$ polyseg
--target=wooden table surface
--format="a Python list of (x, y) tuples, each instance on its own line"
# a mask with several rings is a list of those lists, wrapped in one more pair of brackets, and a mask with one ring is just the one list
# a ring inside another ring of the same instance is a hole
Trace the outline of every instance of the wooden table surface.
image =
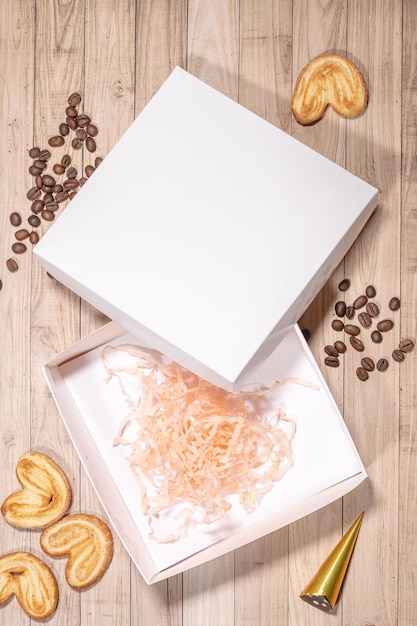
[[(99, 129), (96, 154), (69, 149), (78, 168), (93, 163), (96, 155), (104, 157), (177, 64), (313, 148), (380, 189), (380, 205), (354, 245), (300, 323), (311, 331), (311, 346), (341, 410), (370, 476), (353, 492), (305, 519), (200, 567), (151, 586), (146, 585), (115, 536), (115, 556), (102, 582), (81, 593), (70, 590), (64, 579), (65, 560), (52, 560), (41, 553), (38, 531), (15, 530), (0, 518), (1, 554), (16, 550), (29, 550), (52, 566), (59, 580), (60, 601), (50, 625), (185, 626), (323, 626), (410, 626), (417, 623), (416, 578), (417, 574), (416, 473), (417, 458), (416, 419), (416, 352), (409, 353), (403, 363), (392, 361), (391, 352), (401, 338), (416, 339), (417, 221), (416, 143), (417, 127), (417, 4), (416, 0), (17, 0), (2, 0), (0, 7), (0, 134), (0, 157), (2, 182), (0, 258), (1, 379), (0, 405), (1, 435), (0, 440), (1, 500), (19, 487), (14, 472), (18, 458), (29, 449), (44, 451), (61, 464), (71, 481), (75, 498), (71, 510), (105, 515), (88, 481), (50, 395), (40, 368), (47, 360), (104, 323), (106, 318), (51, 278), (40, 267), (31, 250), (18, 256), (11, 251), (16, 229), (8, 221), (12, 210), (20, 213), (25, 225), (32, 208), (25, 192), (33, 185), (28, 150), (35, 145), (45, 148), (63, 120), (68, 96), (75, 91), (82, 93), (84, 111), (91, 114)], [(360, 382), (355, 373), (360, 356), (348, 349), (338, 369), (325, 367), (323, 347), (338, 337), (330, 327), (342, 277), (352, 280), (346, 302), (372, 284), (377, 288), (376, 300), (385, 311), (391, 295), (401, 297), (401, 309), (390, 315), (396, 324), (381, 345), (370, 348), (370, 356), (387, 356), (390, 364), (386, 373), (373, 372), (368, 381)], [(347, 55), (361, 69), (369, 90), (369, 105), (361, 117), (346, 120), (329, 109), (323, 120), (311, 127), (301, 127), (291, 115), (291, 95), (298, 73), (309, 60), (327, 51)], [(301, 601), (298, 594), (361, 510), (366, 515), (336, 610), (327, 615)], [(0, 624), (24, 626), (30, 622), (14, 599), (0, 610)], [(18, 260), (19, 270), (12, 274), (5, 265), (10, 256)], [(113, 220), (124, 220), (124, 206), (116, 206)], [(43, 219), (39, 231), (40, 236), (51, 224)]]

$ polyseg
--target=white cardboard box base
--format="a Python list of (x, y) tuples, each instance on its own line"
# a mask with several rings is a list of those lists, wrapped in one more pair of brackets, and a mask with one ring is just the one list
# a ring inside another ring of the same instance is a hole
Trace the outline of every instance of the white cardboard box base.
[[(174, 543), (159, 544), (148, 537), (148, 523), (141, 510), (139, 487), (126, 459), (127, 451), (123, 446), (113, 447), (113, 439), (127, 411), (117, 384), (105, 384), (106, 374), (100, 354), (105, 345), (144, 344), (115, 323), (111, 322), (69, 348), (45, 365), (44, 371), (49, 387), (82, 463), (111, 522), (134, 562), (148, 584), (164, 579), (228, 552), (292, 522), (322, 507), (347, 493), (366, 478), (366, 472), (336, 404), (304, 339), (297, 326), (292, 327), (273, 354), (255, 374), (267, 386), (290, 375), (316, 384), (320, 389), (289, 383), (277, 388), (280, 406), (296, 420), (297, 428), (293, 443), (294, 466), (263, 497), (256, 510), (248, 514), (236, 501), (222, 519), (210, 525), (192, 527), (190, 535)], [(167, 534), (171, 531), (167, 518)]]

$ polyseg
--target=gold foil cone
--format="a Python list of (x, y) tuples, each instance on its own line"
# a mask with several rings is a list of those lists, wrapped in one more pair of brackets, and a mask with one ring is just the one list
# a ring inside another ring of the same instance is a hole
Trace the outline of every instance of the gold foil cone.
[(307, 602), (315, 607), (327, 612), (332, 610), (336, 603), (346, 572), (360, 528), (364, 514), (363, 511), (355, 522), (342, 538), (301, 593), (300, 597)]

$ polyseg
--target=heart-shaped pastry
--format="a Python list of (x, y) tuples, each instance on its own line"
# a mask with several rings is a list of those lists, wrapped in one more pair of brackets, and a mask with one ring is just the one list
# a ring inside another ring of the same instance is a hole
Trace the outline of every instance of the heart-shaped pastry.
[(32, 554), (25, 552), (13, 552), (0, 557), (0, 606), (4, 605), (14, 594), (22, 609), (33, 619), (45, 619), (52, 615), (57, 607), (59, 595), (56, 578), (48, 566)]
[(70, 484), (65, 474), (55, 462), (45, 454), (38, 452), (28, 452), (19, 459), (16, 469), (16, 476), (23, 489), (8, 496), (2, 504), (1, 511), (7, 522), (16, 527), (34, 529), (47, 527), (62, 518), (70, 506), (72, 494)]
[(47, 528), (42, 532), (40, 539), (41, 546), (46, 553), (52, 556), (68, 556), (65, 572), (66, 579), (69, 585), (76, 589), (83, 589), (92, 585), (100, 579), (109, 565), (113, 555), (113, 538), (109, 527), (100, 519), (92, 515), (80, 513), (66, 516), (54, 525)]
[(356, 66), (348, 59), (342, 56), (329, 54), (319, 56), (311, 61), (299, 74), (293, 94), (292, 103), (292, 111), (297, 121), (303, 125), (313, 124), (322, 118), (329, 104), (340, 115), (350, 117), (360, 114), (368, 104), (368, 94), (365, 82), (362, 75)]

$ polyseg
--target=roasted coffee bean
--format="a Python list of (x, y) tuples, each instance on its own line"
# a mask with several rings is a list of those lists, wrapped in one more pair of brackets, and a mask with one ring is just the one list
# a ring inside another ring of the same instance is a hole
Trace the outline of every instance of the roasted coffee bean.
[(68, 197), (70, 201), (71, 200), (75, 197), (75, 195), (78, 193), (76, 192), (78, 191), (74, 190), (70, 192)]
[(45, 194), (52, 194), (53, 186), (51, 186), (43, 185), (42, 188)]
[(70, 155), (66, 154), (62, 156), (61, 161), (62, 166), (66, 169), (70, 166), (71, 162), (71, 158)]
[(336, 319), (334, 320), (333, 320), (331, 325), (334, 330), (338, 331), (342, 331), (344, 327), (343, 321)]
[(367, 304), (368, 299), (366, 295), (361, 295), (354, 300), (353, 304), (353, 308), (356, 309), (356, 310), (361, 308)]
[(389, 331), (394, 327), (394, 323), (392, 320), (386, 319), (381, 321), (377, 324), (377, 329), (381, 332), (385, 332)]
[(361, 364), (364, 369), (368, 371), (373, 371), (375, 368), (375, 364), (372, 358), (368, 357), (365, 357), (361, 359)]
[(392, 297), (389, 302), (389, 306), (390, 310), (395, 311), (397, 311), (400, 307), (400, 299), (397, 297)]
[(342, 341), (339, 340), (334, 343), (334, 346), (338, 352), (338, 353), (342, 354), (346, 352), (346, 344)]
[(53, 187), (52, 192), (54, 193), (58, 193), (62, 191), (63, 191), (63, 186), (61, 184), (57, 184)]
[(374, 343), (378, 343), (377, 344), (382, 342), (383, 338), (380, 332), (378, 331), (373, 331), (371, 334), (371, 339)]
[(53, 212), (46, 209), (44, 209), (41, 214), (42, 218), (46, 221), (53, 221), (55, 217), (55, 215)]
[(70, 130), (70, 129), (67, 123), (64, 122), (59, 125), (59, 133), (64, 137), (65, 137), (69, 134)]
[(22, 223), (22, 220), (20, 214), (17, 212), (15, 211), (10, 214), (9, 219), (12, 226), (17, 227)]
[(41, 194), (41, 190), (37, 187), (32, 187), (27, 193), (27, 198), (32, 201), (37, 199), (39, 198)]
[(88, 136), (87, 131), (83, 128), (79, 128), (76, 132), (76, 136), (82, 141), (84, 141), (87, 137)]
[(91, 117), (85, 114), (80, 114), (82, 115), (78, 115), (76, 119), (77, 119), (78, 126), (81, 128), (88, 126), (91, 122)]
[(344, 327), (344, 331), (349, 335), (354, 336), (356, 336), (360, 334), (360, 329), (358, 326), (350, 324), (346, 324)]
[(71, 179), (64, 181), (63, 186), (65, 190), (71, 191), (77, 189), (79, 185), (79, 181), (78, 180), (74, 178), (75, 179)]
[(12, 245), (12, 251), (16, 254), (23, 254), (25, 251), (26, 253), (27, 248), (25, 244), (20, 242), (17, 242)]
[(94, 164), (96, 168), (103, 162), (103, 158), (101, 157), (96, 157), (94, 163)]
[(39, 241), (39, 236), (37, 232), (33, 231), (32, 231), (29, 236), (29, 240), (32, 245), (36, 245)]
[(356, 370), (356, 374), (359, 379), (359, 380), (364, 381), (368, 380), (369, 376), (368, 371), (363, 367), (358, 367)]
[(302, 331), (301, 331), (306, 341), (309, 341), (311, 337), (311, 331), (308, 329), (307, 328), (303, 328)]
[(22, 241), (27, 238), (29, 237), (29, 231), (28, 231), (25, 229), (20, 229), (15, 232), (15, 237), (17, 241)]
[(85, 168), (85, 173), (88, 178), (94, 173), (95, 169), (92, 165), (87, 165)]
[(394, 349), (392, 353), (392, 355), (393, 359), (397, 362), (402, 362), (405, 358), (405, 354), (402, 350), (398, 349)]
[(73, 92), (68, 98), (67, 103), (71, 106), (77, 106), (81, 101), (81, 95), (77, 92)]
[(68, 193), (65, 189), (61, 192), (56, 194), (55, 196), (55, 200), (58, 204), (59, 203), (63, 202), (68, 199)]
[(366, 305), (366, 312), (373, 318), (377, 317), (379, 314), (379, 308), (376, 303), (372, 302), (368, 302)]
[(374, 298), (376, 294), (376, 290), (374, 286), (372, 285), (370, 285), (366, 287), (365, 293), (368, 298)]
[(52, 201), (45, 205), (45, 209), (49, 211), (54, 212), (58, 210), (59, 209), (59, 205), (56, 201)]
[(49, 145), (54, 148), (57, 147), (64, 145), (65, 141), (63, 137), (61, 135), (57, 135), (52, 137), (48, 140)]
[(42, 173), (43, 169), (41, 168), (39, 168), (33, 165), (31, 165), (28, 169), (29, 173), (33, 176), (36, 176)]
[(92, 123), (89, 123), (87, 126), (86, 130), (89, 136), (93, 137), (97, 136), (98, 132), (98, 129), (96, 125)]
[(336, 356), (337, 358), (338, 354), (339, 354), (337, 349), (332, 345), (326, 345), (324, 349), (327, 355), (332, 356)]
[(78, 128), (78, 123), (76, 118), (69, 116), (66, 117), (66, 122), (70, 129), (74, 131)]
[(355, 314), (355, 310), (353, 306), (349, 305), (346, 307), (346, 311), (345, 316), (350, 320), (354, 318)]
[(66, 175), (68, 179), (76, 178), (77, 174), (78, 173), (76, 168), (74, 167), (69, 167), (67, 171), (66, 170)]
[(340, 291), (344, 292), (348, 290), (350, 286), (350, 280), (345, 278), (339, 283), (338, 287)]
[(370, 327), (372, 323), (372, 319), (370, 315), (366, 312), (363, 312), (358, 315), (358, 320), (361, 325), (365, 328), (369, 328)]
[(44, 203), (47, 204), (53, 201), (54, 201), (54, 197), (52, 193), (46, 193), (43, 198)]
[(33, 164), (34, 167), (38, 168), (42, 171), (47, 167), (47, 163), (44, 161), (40, 159), (36, 159)]
[(43, 210), (44, 206), (44, 201), (40, 199), (38, 199), (32, 203), (31, 208), (32, 213), (36, 214), (41, 212)]
[(6, 262), (7, 269), (12, 273), (16, 272), (18, 269), (18, 264), (16, 260), (12, 258), (8, 258)]
[(3, 287), (3, 284), (0, 278), (0, 291), (1, 291)]
[(387, 370), (389, 366), (388, 360), (386, 358), (383, 358), (379, 359), (376, 365), (377, 370), (381, 372), (383, 372)]
[(327, 356), (324, 361), (325, 365), (332, 367), (338, 367), (339, 365), (339, 360), (337, 356)]
[(80, 149), (82, 147), (82, 143), (84, 143), (77, 137), (75, 137), (72, 141), (71, 143), (72, 147), (76, 150)]
[(42, 174), (41, 176), (40, 174), (35, 177), (35, 186), (39, 188), (42, 188), (43, 185), (42, 180)]
[(31, 226), (34, 228), (35, 228), (39, 227), (40, 223), (41, 223), (39, 217), (36, 215), (30, 215), (27, 220), (30, 226)]
[(64, 166), (61, 164), (57, 164), (59, 163), (55, 164), (54, 163), (53, 170), (55, 174), (60, 175), (64, 174), (65, 170)]
[(414, 348), (414, 344), (412, 340), (410, 339), (404, 339), (399, 342), (399, 349), (405, 353), (411, 352)]
[(338, 317), (344, 317), (345, 315), (346, 309), (346, 305), (344, 301), (337, 301), (335, 305), (335, 312)]
[(38, 159), (45, 162), (49, 160), (51, 156), (51, 152), (49, 150), (45, 149), (41, 151), (38, 157)]
[(55, 178), (49, 175), (44, 175), (42, 179), (43, 183), (43, 185), (50, 187), (52, 191), (52, 189), (56, 182)]
[(96, 143), (96, 141), (90, 136), (88, 136), (86, 140), (86, 144), (87, 150), (91, 153), (95, 152), (97, 148)]
[(349, 340), (352, 347), (356, 350), (360, 352), (362, 352), (364, 349), (364, 345), (362, 341), (357, 337), (355, 336), (350, 336)]
[(80, 186), (82, 186), (87, 182), (87, 178), (83, 177), (79, 179)]
[(70, 105), (70, 106), (67, 107), (65, 111), (66, 115), (70, 117), (75, 118), (78, 116), (78, 111), (75, 106)]
[(40, 153), (41, 152), (39, 147), (32, 147), (29, 151), (29, 156), (34, 159), (38, 157)]

